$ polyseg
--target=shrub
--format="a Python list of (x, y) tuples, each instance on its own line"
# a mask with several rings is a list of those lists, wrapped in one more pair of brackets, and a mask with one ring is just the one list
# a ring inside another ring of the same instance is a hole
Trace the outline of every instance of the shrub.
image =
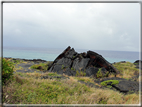
[(96, 76), (98, 77), (96, 78), (101, 78), (102, 76), (101, 69), (100, 67), (99, 71), (98, 71)]
[(15, 65), (11, 62), (3, 58), (2, 61), (2, 84), (3, 84), (8, 80), (9, 80), (11, 76), (12, 78), (13, 73), (14, 69), (13, 71), (14, 66)]

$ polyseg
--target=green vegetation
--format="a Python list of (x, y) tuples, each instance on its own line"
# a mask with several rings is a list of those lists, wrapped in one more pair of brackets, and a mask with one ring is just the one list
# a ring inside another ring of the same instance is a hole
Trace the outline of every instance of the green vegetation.
[(19, 64), (25, 61), (18, 59), (14, 60), (13, 58), (10, 58), (8, 59), (6, 59), (14, 64)]
[(47, 70), (48, 68), (49, 62), (45, 63), (36, 64), (31, 66), (32, 69), (37, 69), (42, 68), (39, 70)]
[[(77, 79), (74, 78), (80, 78), (78, 77), (70, 77), (70, 79), (65, 79), (59, 80), (55, 78), (56, 79), (36, 79), (32, 77), (36, 77), (37, 75), (38, 74), (39, 76), (48, 75), (48, 73), (42, 74), (38, 73), (15, 73), (13, 79), (11, 78), (10, 82), (6, 85), (3, 86), (3, 100), (2, 98), (3, 103), (12, 104), (127, 104), (139, 104), (139, 96), (136, 94), (125, 95), (121, 93), (108, 89), (103, 89), (91, 88), (87, 86), (76, 81), (75, 80)], [(88, 77), (80, 77), (86, 81), (93, 81)], [(50, 72), (49, 75), (51, 74)]]
[(112, 65), (115, 67), (119, 72), (120, 70), (121, 75), (117, 75), (117, 77), (126, 78), (127, 79), (131, 79), (135, 74), (135, 73), (139, 74), (139, 69), (135, 68), (136, 67), (133, 63), (129, 62), (123, 63), (119, 62)]
[(99, 68), (99, 72), (98, 70), (96, 77), (97, 75), (97, 78), (101, 78), (103, 76), (101, 72), (101, 68)]
[(18, 64), (23, 62), (23, 60), (17, 60), (13, 61), (15, 64)]
[(76, 74), (76, 76), (79, 76), (79, 73), (77, 69)]
[(75, 56), (72, 57), (75, 58)]
[(72, 66), (71, 70), (75, 71), (75, 70)]
[(117, 80), (109, 80), (101, 82), (102, 87), (103, 86), (107, 86), (106, 85), (111, 82), (111, 85), (118, 84), (120, 82)]
[[(33, 72), (35, 73), (25, 73), (17, 72), (13, 74), (13, 78), (9, 78), (7, 84), (3, 85), (2, 90), (3, 88), (3, 95), (2, 99), (3, 103), (12, 104), (139, 104), (140, 100), (139, 99), (139, 95), (135, 93), (131, 94), (131, 90), (128, 95), (125, 95), (117, 91), (111, 90), (111, 86), (106, 86), (109, 88), (107, 89), (100, 89), (92, 87), (92, 88), (78, 82), (78, 80), (80, 80), (86, 82), (90, 82), (95, 84), (93, 78), (88, 77), (84, 77), (85, 75), (83, 71), (77, 71), (77, 73), (76, 77), (71, 76), (67, 76), (71, 79), (59, 79), (55, 78), (51, 79), (41, 79), (38, 77), (47, 76), (60, 76), (56, 73), (48, 73), (50, 72), (44, 73), (39, 73)], [(138, 72), (138, 71), (133, 64), (128, 62), (129, 63), (117, 63), (113, 65), (120, 71), (121, 70), (122, 75), (117, 75), (124, 78), (131, 78), (134, 74), (134, 72)], [(48, 63), (41, 63), (33, 66), (34, 69), (37, 69), (40, 65), (44, 70), (48, 68)], [(100, 84), (105, 87), (109, 82), (113, 82), (110, 84), (117, 84), (120, 82), (116, 80), (107, 80), (109, 81), (104, 81)], [(7, 67), (13, 68), (13, 64), (12, 63)], [(101, 72), (99, 68), (98, 78), (100, 75), (101, 77)], [(113, 75), (109, 75), (110, 78)], [(73, 70), (73, 68), (70, 69)]]
[(3, 58), (2, 61), (2, 84), (6, 84), (4, 83), (11, 78), (13, 74), (14, 69), (13, 71), (14, 66), (15, 65), (11, 62)]
[(99, 68), (99, 70), (96, 75), (98, 79), (99, 78), (106, 77), (109, 75), (109, 71), (106, 72), (106, 74), (102, 74), (101, 68)]
[(76, 76), (86, 76), (86, 73), (82, 71), (79, 72), (77, 69), (76, 74)]
[(112, 88), (112, 86), (110, 85), (106, 86), (109, 88)]
[[(3, 87), (4, 91), (4, 95), (5, 97), (3, 97), (3, 102), (7, 102), (10, 104), (31, 104), (65, 104), (72, 101), (73, 99), (75, 102), (76, 98), (74, 97), (81, 97), (83, 93), (90, 92), (90, 89), (86, 86), (82, 84), (69, 81), (64, 80), (60, 81), (56, 80), (58, 79), (53, 80), (47, 79), (48, 80), (35, 79), (31, 77), (29, 78), (28, 79), (26, 75), (21, 77), (21, 74), (15, 74), (14, 77), (15, 79), (12, 80), (12, 83), (8, 84), (8, 85)], [(10, 87), (11, 87), (11, 89), (7, 88)], [(9, 97), (6, 97), (7, 95)]]
[(14, 65), (14, 72), (16, 72), (18, 70), (22, 70), (24, 68), (20, 66), (19, 67), (15, 67)]
[(94, 83), (94, 80), (92, 78), (88, 77), (75, 77), (75, 79), (86, 82), (87, 84), (87, 82)]
[(82, 71), (80, 71), (80, 76), (86, 76), (86, 73)]
[(64, 69), (64, 65), (63, 64), (61, 69)]

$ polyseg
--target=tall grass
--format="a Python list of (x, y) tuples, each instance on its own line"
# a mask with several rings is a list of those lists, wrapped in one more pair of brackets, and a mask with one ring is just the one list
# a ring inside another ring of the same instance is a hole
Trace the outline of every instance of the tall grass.
[[(52, 79), (53, 80), (47, 79), (36, 79), (32, 77), (36, 75), (36, 73), (31, 75), (33, 76), (27, 76), (27, 74), (23, 74), (22, 78), (17, 72), (15, 75), (14, 73), (14, 79), (12, 79), (10, 83), (5, 86), (3, 86), (3, 91), (4, 95), (3, 100), (4, 103), (15, 104), (138, 104), (139, 102), (139, 96), (136, 94), (124, 95), (121, 93), (108, 89), (103, 89), (91, 88), (85, 85), (78, 82), (77, 81), (78, 79), (74, 77), (69, 77), (72, 79), (66, 79), (62, 80)], [(44, 74), (40, 74), (38, 75), (42, 75)]]

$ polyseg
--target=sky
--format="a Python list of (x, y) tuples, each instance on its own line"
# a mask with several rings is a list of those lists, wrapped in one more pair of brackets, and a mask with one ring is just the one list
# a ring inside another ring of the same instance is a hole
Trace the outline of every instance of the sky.
[(16, 47), (25, 48), (29, 47), (40, 48), (61, 48), (65, 49), (69, 46), (76, 49), (99, 50), (127, 51), (140, 51), (140, 3), (4, 3), (3, 6), (3, 47)]

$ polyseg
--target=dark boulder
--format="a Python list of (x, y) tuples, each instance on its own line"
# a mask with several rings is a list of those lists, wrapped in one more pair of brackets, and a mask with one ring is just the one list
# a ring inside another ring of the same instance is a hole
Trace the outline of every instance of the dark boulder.
[(94, 66), (99, 68), (103, 67), (108, 71), (113, 72), (117, 74), (121, 73), (120, 72), (106, 60), (100, 55), (97, 53), (92, 51), (88, 51), (87, 54), (87, 56), (91, 59), (88, 66)]
[(38, 66), (37, 69), (42, 70), (44, 68), (42, 66)]
[(127, 93), (131, 91), (133, 93), (134, 92), (138, 92), (139, 90), (139, 82), (125, 79), (124, 78), (112, 77), (110, 78), (104, 78), (98, 79), (93, 82), (95, 82), (101, 85), (102, 82), (110, 80), (117, 80), (120, 82), (118, 84), (114, 84), (112, 85), (112, 82), (107, 83), (106, 86), (107, 87), (108, 86), (112, 86), (112, 88), (110, 89), (114, 89), (127, 94)]
[(139, 91), (139, 83), (135, 81), (131, 81), (123, 80), (118, 82), (120, 83), (116, 85), (112, 85), (112, 86), (121, 92), (128, 93), (126, 92), (133, 91)]
[(136, 68), (142, 70), (142, 60), (137, 60), (133, 63), (136, 67)]
[(137, 60), (133, 63), (142, 63), (142, 60)]
[(58, 73), (63, 72), (64, 74), (71, 75), (80, 75), (81, 72), (81, 76), (82, 75), (85, 75), (83, 74), (82, 73), (86, 73), (86, 76), (89, 76), (94, 75), (96, 77), (97, 72), (100, 67), (101, 69), (102, 76), (104, 76), (109, 72), (107, 71), (117, 74), (120, 72), (114, 67), (100, 55), (97, 53), (92, 51), (88, 51), (87, 54), (85, 52), (81, 53), (79, 53), (75, 52), (74, 48), (71, 49), (71, 48), (69, 45), (54, 61), (48, 68), (49, 72), (56, 72)]

